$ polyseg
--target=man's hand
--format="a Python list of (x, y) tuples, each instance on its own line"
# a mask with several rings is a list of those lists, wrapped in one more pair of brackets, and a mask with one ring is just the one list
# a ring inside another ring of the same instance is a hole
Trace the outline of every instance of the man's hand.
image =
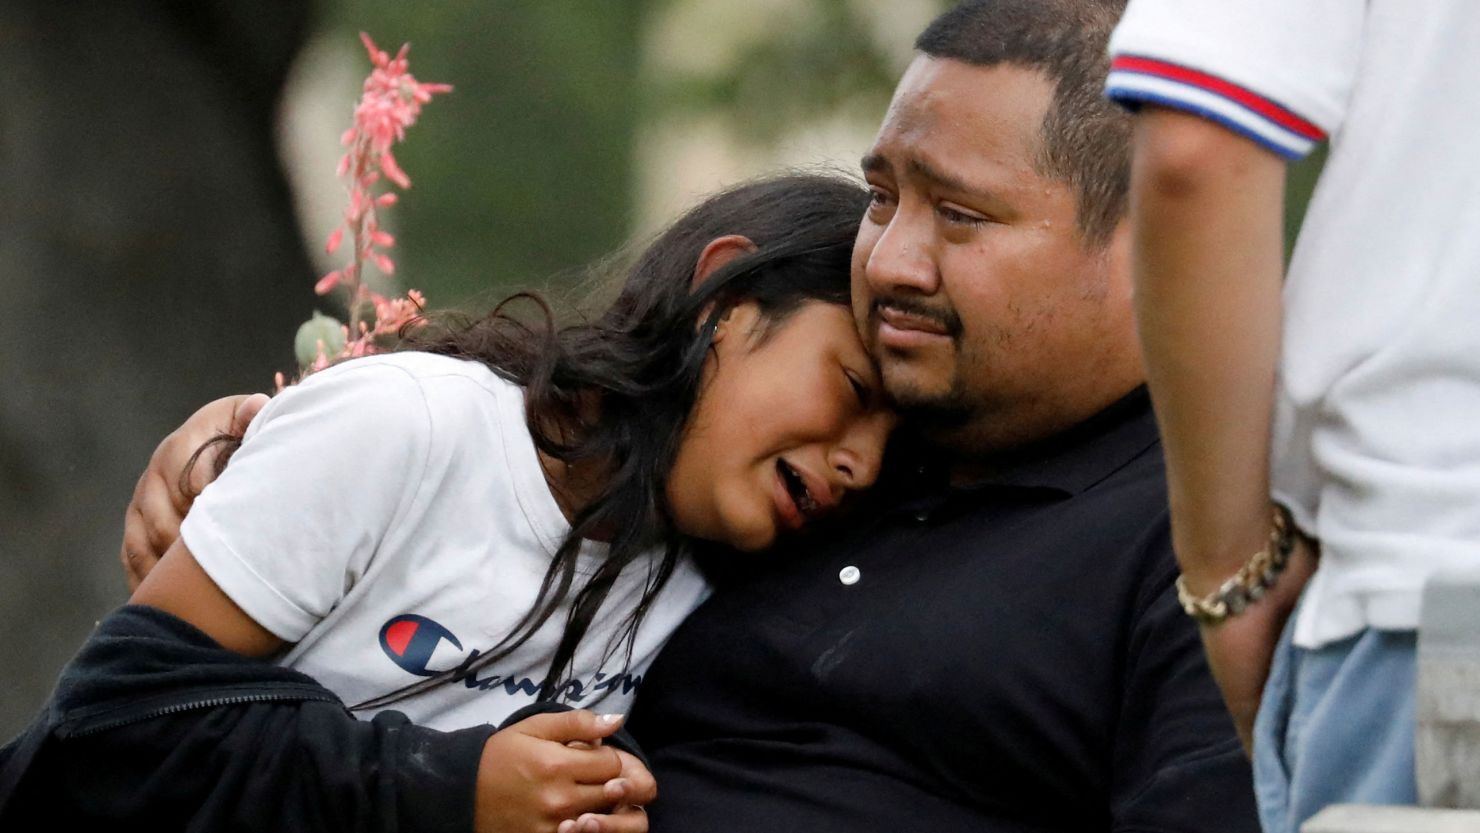
[(640, 806), (654, 799), (657, 785), (638, 759), (600, 743), (621, 726), (621, 717), (581, 710), (535, 715), (495, 733), (486, 743), (479, 770), (474, 825), (477, 833), (646, 833), (647, 819)]
[(255, 416), (269, 400), (265, 394), (227, 396), (202, 407), (158, 445), (138, 482), (126, 513), (120, 557), (130, 591), (136, 590), (144, 578), (179, 536), (179, 527), (195, 496), (213, 479), (219, 447), (207, 448), (190, 471), (188, 482), (181, 482), (187, 465), (198, 449), (215, 437), (224, 434), (240, 437)]
[(1319, 563), (1319, 544), (1297, 532), (1295, 547), (1285, 570), (1265, 596), (1239, 614), (1218, 625), (1200, 627), (1209, 663), (1234, 722), (1236, 730), (1247, 754), (1252, 754), (1252, 731), (1277, 643), (1302, 591)]

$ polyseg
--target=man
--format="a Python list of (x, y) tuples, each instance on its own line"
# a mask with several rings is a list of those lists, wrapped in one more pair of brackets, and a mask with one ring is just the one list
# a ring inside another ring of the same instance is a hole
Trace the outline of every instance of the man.
[(1131, 318), (1124, 205), (1126, 123), (1100, 96), (1105, 38), (1119, 11), (1113, 3), (969, 2), (937, 19), (923, 35), (863, 166), (874, 198), (860, 229), (853, 266), (856, 317), (894, 400), (929, 444), (942, 469), (899, 484), (870, 520), (828, 542), (802, 542), (751, 575), (731, 580), (675, 634), (647, 676), (630, 724), (650, 754), (663, 797), (649, 809), (654, 830), (1254, 830), (1245, 767), (1229, 724), (1218, 715), (1192, 627), (1175, 603), (1160, 457)]
[(828, 541), (801, 541), (750, 575), (732, 576), (674, 638), (647, 678), (631, 723), (651, 756), (663, 797), (650, 807), (652, 829), (682, 831), (776, 829), (829, 831), (1255, 830), (1246, 764), (1201, 656), (1195, 629), (1176, 606), (1160, 453), (1141, 374), (1131, 314), (1124, 210), (1127, 120), (1099, 96), (1105, 41), (1119, 11), (1116, 2), (1000, 0), (965, 3), (928, 27), (864, 165), (875, 199), (861, 225), (854, 266), (855, 312), (891, 393), (929, 447), (909, 476), (897, 481), (868, 520)]
[[(1444, 570), (1480, 564), (1480, 479), (1473, 425), (1480, 406), (1477, 272), (1480, 268), (1480, 165), (1468, 139), (1480, 121), (1480, 101), (1450, 92), (1455, 79), (1480, 75), (1480, 7), (1468, 2), (1297, 3), (1135, 0), (1115, 37), (1110, 97), (1145, 108), (1136, 119), (1136, 286), (1148, 367), (1166, 440), (1175, 536), (1190, 605), (1199, 611), (1214, 671), (1245, 737), (1252, 733), (1262, 817), (1268, 833), (1292, 831), (1327, 802), (1414, 804), (1415, 638), (1424, 581)], [(1281, 215), (1286, 160), (1303, 156), (1329, 134), (1332, 146), (1282, 292)], [(1320, 565), (1308, 583), (1303, 546), (1284, 576), (1271, 560), (1271, 493), (1302, 532), (1319, 541)], [(1272, 598), (1241, 609), (1251, 582), (1273, 582)], [(1298, 595), (1300, 608), (1275, 646)]]

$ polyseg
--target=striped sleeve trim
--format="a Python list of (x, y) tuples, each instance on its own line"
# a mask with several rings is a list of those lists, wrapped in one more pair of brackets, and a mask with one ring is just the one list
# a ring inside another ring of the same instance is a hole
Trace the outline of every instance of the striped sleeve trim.
[(1189, 111), (1222, 124), (1286, 158), (1297, 159), (1309, 153), (1327, 135), (1320, 128), (1279, 103), (1216, 76), (1180, 65), (1135, 55), (1120, 55), (1113, 58), (1106, 86), (1107, 97), (1124, 104), (1151, 103)]

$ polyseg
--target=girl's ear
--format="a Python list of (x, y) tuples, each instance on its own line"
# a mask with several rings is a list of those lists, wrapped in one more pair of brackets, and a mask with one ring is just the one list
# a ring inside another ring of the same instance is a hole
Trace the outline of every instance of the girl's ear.
[(691, 290), (697, 289), (709, 276), (738, 257), (754, 252), (758, 247), (749, 238), (742, 235), (726, 235), (710, 241), (701, 252), (695, 266)]
[[(754, 336), (760, 323), (761, 315), (759, 304), (752, 300), (747, 300), (731, 306), (723, 312), (719, 319), (711, 340), (711, 345), (719, 345), (731, 330), (738, 330), (742, 335), (736, 337), (744, 339)], [(707, 318), (712, 308), (712, 304), (701, 317), (701, 321)]]
[[(732, 306), (721, 315), (717, 323), (711, 338), (711, 346), (721, 342), (730, 328), (729, 326), (736, 308)], [(707, 319), (713, 308), (712, 302), (705, 310), (700, 320)]]

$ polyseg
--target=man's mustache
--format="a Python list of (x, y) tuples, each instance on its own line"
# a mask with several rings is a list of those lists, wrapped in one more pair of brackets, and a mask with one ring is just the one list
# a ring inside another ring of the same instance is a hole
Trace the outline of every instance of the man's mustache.
[(962, 333), (964, 328), (958, 315), (950, 308), (938, 309), (917, 299), (906, 297), (886, 297), (874, 299), (870, 306), (870, 320), (877, 323), (880, 319), (880, 309), (885, 306), (900, 312), (930, 320), (940, 325), (951, 338), (958, 338)]

